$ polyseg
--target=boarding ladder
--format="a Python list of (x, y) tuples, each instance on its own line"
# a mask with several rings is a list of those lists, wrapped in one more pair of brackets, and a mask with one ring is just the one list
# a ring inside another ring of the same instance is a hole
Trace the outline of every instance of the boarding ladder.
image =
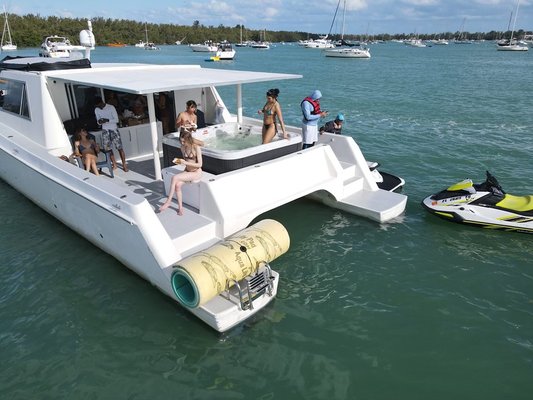
[[(224, 294), (227, 299), (230, 300), (231, 292), (237, 291), (240, 304), (241, 310), (254, 310), (253, 301), (258, 297), (262, 295), (266, 292), (269, 296), (273, 296), (273, 285), (274, 277), (270, 265), (266, 262), (259, 262), (257, 270), (252, 274), (243, 278), (239, 281), (232, 279), (228, 280)], [(232, 287), (229, 286), (233, 283)]]

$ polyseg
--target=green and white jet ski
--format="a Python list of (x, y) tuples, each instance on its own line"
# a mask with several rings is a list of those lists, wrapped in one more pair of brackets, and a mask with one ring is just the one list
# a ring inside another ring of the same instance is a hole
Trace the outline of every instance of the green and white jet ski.
[(526, 233), (533, 233), (533, 195), (517, 196), (505, 193), (496, 179), (487, 171), (486, 181), (480, 184), (475, 184), (469, 179), (460, 182), (436, 194), (429, 196), (422, 201), (422, 205), (431, 213), (450, 221), (472, 225), (495, 230), (512, 231)]

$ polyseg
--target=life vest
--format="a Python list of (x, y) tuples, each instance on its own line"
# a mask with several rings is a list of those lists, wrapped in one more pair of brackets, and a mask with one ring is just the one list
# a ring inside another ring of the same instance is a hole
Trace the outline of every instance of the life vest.
[(317, 115), (321, 113), (320, 106), (319, 102), (309, 97), (307, 97), (302, 101), (301, 106), (302, 106), (305, 101), (309, 102), (313, 107), (313, 111), (310, 113), (313, 115)]

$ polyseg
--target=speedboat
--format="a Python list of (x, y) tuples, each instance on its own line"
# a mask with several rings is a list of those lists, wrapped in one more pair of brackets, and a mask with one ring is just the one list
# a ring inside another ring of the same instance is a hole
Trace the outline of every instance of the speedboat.
[(519, 196), (508, 194), (503, 190), (495, 177), (486, 170), (486, 181), (480, 184), (474, 184), (471, 179), (466, 179), (424, 199), (422, 205), (431, 213), (450, 221), (491, 229), (527, 233), (533, 233), (533, 195)]
[[(7, 89), (0, 112), (0, 177), (51, 215), (135, 272), (215, 330), (224, 332), (256, 315), (275, 298), (283, 277), (276, 270), (280, 257), (290, 249), (290, 234), (280, 222), (261, 218), (264, 213), (308, 195), (328, 206), (380, 222), (391, 221), (405, 211), (407, 196), (379, 188), (358, 145), (352, 137), (325, 133), (314, 147), (302, 150), (301, 128), (286, 126), (288, 138), (276, 137), (270, 144), (261, 144), (262, 120), (243, 116), (243, 85), (302, 78), (300, 75), (206, 68), (196, 65), (111, 64), (91, 62), (89, 48), (94, 45), (94, 36), (88, 41), (80, 35), (80, 41), (87, 49), (85, 58), (58, 59), (31, 57), (6, 57), (0, 63), (0, 79)], [(71, 134), (78, 128), (86, 128), (100, 144), (102, 131), (94, 118), (95, 96), (101, 96), (110, 90), (121, 100), (143, 98), (147, 105), (147, 119), (119, 128), (129, 169), (116, 169), (111, 175), (104, 167), (99, 177), (67, 160), (72, 151)], [(167, 197), (172, 179), (184, 167), (173, 162), (176, 157), (182, 157), (178, 132), (163, 133), (161, 121), (156, 118), (155, 98), (163, 93), (172, 96), (176, 113), (190, 99), (199, 105), (196, 138), (204, 141), (201, 179), (182, 187), (184, 215), (178, 215), (175, 200), (167, 211), (158, 212)], [(230, 112), (216, 87), (233, 86), (235, 113)], [(238, 145), (228, 149), (226, 139)]]
[(86, 47), (76, 45), (72, 45), (69, 39), (64, 36), (53, 35), (45, 37), (41, 45), (39, 54), (41, 57), (58, 58), (67, 58), (72, 57), (72, 52), (78, 52), (85, 51)]
[(236, 52), (235, 50), (229, 42), (225, 41), (224, 41), (219, 44), (219, 45), (216, 53), (214, 57), (218, 60), (233, 60), (235, 56)]

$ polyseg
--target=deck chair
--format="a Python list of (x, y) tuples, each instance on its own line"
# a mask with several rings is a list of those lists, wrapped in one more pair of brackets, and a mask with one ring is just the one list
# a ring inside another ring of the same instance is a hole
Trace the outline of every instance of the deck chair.
[[(112, 151), (111, 149), (105, 150), (99, 143), (100, 149), (98, 155), (102, 154), (106, 158), (96, 163), (98, 169), (105, 167), (107, 167), (111, 178), (114, 178), (114, 172), (111, 159)], [(85, 169), (85, 167), (81, 158), (82, 157), (75, 157), (78, 165), (81, 169)], [(69, 137), (73, 148), (74, 149), (73, 135)], [(89, 139), (96, 140), (95, 136), (89, 133)]]

